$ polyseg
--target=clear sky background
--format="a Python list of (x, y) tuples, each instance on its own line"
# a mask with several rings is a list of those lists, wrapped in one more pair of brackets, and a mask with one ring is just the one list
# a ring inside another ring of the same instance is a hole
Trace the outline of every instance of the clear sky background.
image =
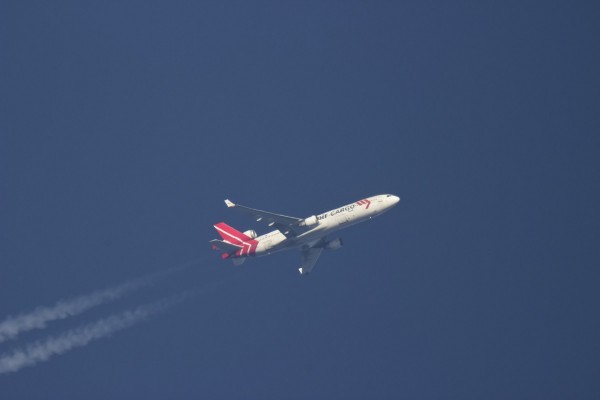
[[(0, 343), (0, 359), (33, 343), (186, 290), (201, 289), (198, 295), (111, 336), (11, 373), (0, 374), (1, 399), (329, 398), (600, 399), (599, 239), (600, 11), (594, 2), (459, 1), (357, 2), (307, 2), (3, 1), (0, 10), (0, 320), (193, 261), (199, 262), (119, 299)], [(237, 268), (220, 260), (207, 244), (216, 235), (211, 224), (221, 221), (265, 233), (268, 229), (226, 208), (222, 199), (301, 218), (383, 192), (401, 196), (402, 202), (383, 217), (341, 232), (345, 248), (323, 254), (310, 277), (297, 275), (300, 257), (295, 251), (252, 260)]]

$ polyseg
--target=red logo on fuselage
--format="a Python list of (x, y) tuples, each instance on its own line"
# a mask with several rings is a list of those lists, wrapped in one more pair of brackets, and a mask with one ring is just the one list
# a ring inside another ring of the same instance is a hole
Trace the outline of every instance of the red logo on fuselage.
[(357, 205), (366, 205), (365, 209), (368, 209), (371, 203), (370, 200), (366, 199), (364, 199), (356, 202)]

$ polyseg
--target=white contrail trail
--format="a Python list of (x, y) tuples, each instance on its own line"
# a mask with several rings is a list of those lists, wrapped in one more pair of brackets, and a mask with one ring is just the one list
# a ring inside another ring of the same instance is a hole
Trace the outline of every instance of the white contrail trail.
[(0, 374), (15, 372), (27, 366), (32, 366), (45, 361), (56, 355), (62, 354), (72, 349), (85, 346), (95, 340), (107, 337), (118, 331), (128, 328), (159, 312), (163, 311), (184, 300), (193, 293), (189, 292), (152, 303), (143, 305), (131, 310), (116, 314), (81, 327), (63, 333), (59, 335), (50, 337), (46, 340), (34, 342), (22, 348), (11, 351), (0, 356)]
[(21, 314), (14, 317), (10, 316), (0, 323), (0, 343), (16, 337), (21, 333), (35, 329), (41, 329), (45, 327), (48, 322), (62, 319), (80, 314), (89, 309), (120, 298), (124, 295), (138, 289), (152, 284), (162, 277), (176, 271), (193, 265), (196, 261), (192, 261), (185, 264), (129, 281), (125, 283), (115, 286), (70, 299), (58, 301), (55, 305), (39, 307), (28, 313)]

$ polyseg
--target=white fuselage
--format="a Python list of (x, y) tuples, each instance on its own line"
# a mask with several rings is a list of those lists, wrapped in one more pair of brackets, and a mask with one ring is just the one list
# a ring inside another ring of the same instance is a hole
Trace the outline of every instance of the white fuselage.
[(385, 194), (370, 197), (323, 213), (316, 216), (318, 222), (310, 229), (297, 236), (288, 238), (279, 230), (275, 230), (264, 235), (255, 238), (258, 243), (255, 254), (257, 256), (267, 255), (279, 251), (292, 249), (302, 247), (307, 245), (312, 246), (321, 240), (326, 236), (334, 232), (364, 221), (369, 220), (387, 211), (399, 202), (399, 197)]

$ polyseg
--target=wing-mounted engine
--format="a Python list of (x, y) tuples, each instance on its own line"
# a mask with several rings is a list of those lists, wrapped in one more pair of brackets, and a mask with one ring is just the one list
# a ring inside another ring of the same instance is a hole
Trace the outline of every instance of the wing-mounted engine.
[(245, 235), (251, 238), (251, 239), (255, 239), (257, 236), (257, 234), (255, 230), (248, 230), (243, 232), (244, 234)]
[(324, 247), (329, 250), (337, 250), (343, 247), (343, 242), (340, 238), (336, 238), (326, 243)]
[(309, 216), (311, 217), (306, 218), (299, 223), (299, 226), (303, 226), (310, 227), (318, 225), (318, 219), (315, 215)]

